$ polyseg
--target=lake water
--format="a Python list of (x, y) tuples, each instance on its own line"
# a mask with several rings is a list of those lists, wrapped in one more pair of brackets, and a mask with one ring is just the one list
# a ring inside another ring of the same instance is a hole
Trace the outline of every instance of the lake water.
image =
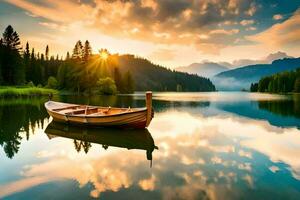
[[(0, 100), (0, 199), (87, 199), (91, 198), (112, 199), (300, 199), (300, 95), (292, 95), (288, 96), (234, 92), (223, 93), (154, 93), (153, 102), (155, 115), (148, 130), (87, 129), (52, 123), (42, 104), (48, 99)], [(101, 97), (86, 97), (58, 96), (53, 99), (66, 102), (128, 107), (139, 107), (145, 105), (143, 93), (138, 93), (131, 96)]]

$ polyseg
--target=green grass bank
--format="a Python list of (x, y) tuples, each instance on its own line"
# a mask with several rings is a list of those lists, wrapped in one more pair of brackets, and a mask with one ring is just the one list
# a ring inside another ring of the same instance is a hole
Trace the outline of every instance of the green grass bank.
[(53, 94), (57, 94), (60, 92), (57, 90), (44, 88), (32, 87), (0, 87), (0, 98), (19, 97), (28, 97), (43, 96), (47, 96), (50, 94), (55, 95)]

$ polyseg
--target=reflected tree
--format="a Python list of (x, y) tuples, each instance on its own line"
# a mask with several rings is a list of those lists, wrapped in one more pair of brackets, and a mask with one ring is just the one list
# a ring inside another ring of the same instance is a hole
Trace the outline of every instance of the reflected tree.
[(19, 150), (23, 136), (29, 141), (30, 135), (30, 127), (34, 135), (35, 126), (43, 127), (43, 123), (44, 119), (48, 117), (47, 113), (42, 104), (45, 102), (41, 99), (2, 99), (0, 102), (0, 144), (3, 148), (8, 158), (13, 158), (15, 154), (17, 154)]
[(18, 153), (21, 142), (22, 137), (18, 134), (13, 135), (9, 140), (7, 140), (3, 147), (6, 154), (8, 158), (12, 159), (14, 155)]
[(78, 153), (82, 151), (80, 150), (82, 150), (87, 154), (89, 150), (92, 146), (91, 143), (86, 141), (82, 141), (74, 139), (73, 144), (74, 142), (74, 146), (76, 150)]
[(291, 101), (263, 101), (258, 103), (259, 108), (262, 109), (269, 111), (273, 113), (278, 114), (283, 116), (287, 116), (300, 118), (300, 113), (299, 104), (300, 104), (299, 100), (295, 99)]

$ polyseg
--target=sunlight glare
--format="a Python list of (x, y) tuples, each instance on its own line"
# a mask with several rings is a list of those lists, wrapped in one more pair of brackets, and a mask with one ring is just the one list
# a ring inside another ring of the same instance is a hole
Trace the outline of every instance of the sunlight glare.
[(109, 55), (107, 52), (102, 50), (102, 51), (99, 52), (100, 58), (103, 60), (107, 60), (107, 59)]

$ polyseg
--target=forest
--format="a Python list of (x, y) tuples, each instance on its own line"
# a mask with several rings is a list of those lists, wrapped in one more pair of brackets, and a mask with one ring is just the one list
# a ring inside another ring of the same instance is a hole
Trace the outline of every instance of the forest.
[(93, 54), (92, 48), (90, 43), (87, 39), (85, 42), (77, 41), (71, 54), (68, 51), (64, 57), (58, 55), (54, 56), (50, 53), (50, 48), (47, 44), (43, 53), (38, 52), (27, 42), (24, 49), (22, 47), (20, 37), (10, 24), (5, 30), (0, 41), (0, 86), (18, 86), (29, 87), (48, 88), (79, 93), (84, 93), (93, 94), (97, 93), (104, 94), (127, 93), (132, 93), (136, 90), (143, 91), (147, 90), (162, 91), (215, 91), (215, 87), (209, 79), (172, 70), (156, 65), (145, 59), (131, 55), (110, 54), (107, 49), (100, 49), (98, 54)]
[(293, 71), (287, 71), (269, 76), (264, 77), (260, 79), (258, 83), (252, 83), (250, 89), (251, 92), (260, 92), (279, 93), (283, 93), (294, 92), (299, 93), (300, 91), (300, 68), (297, 69)]

